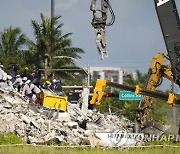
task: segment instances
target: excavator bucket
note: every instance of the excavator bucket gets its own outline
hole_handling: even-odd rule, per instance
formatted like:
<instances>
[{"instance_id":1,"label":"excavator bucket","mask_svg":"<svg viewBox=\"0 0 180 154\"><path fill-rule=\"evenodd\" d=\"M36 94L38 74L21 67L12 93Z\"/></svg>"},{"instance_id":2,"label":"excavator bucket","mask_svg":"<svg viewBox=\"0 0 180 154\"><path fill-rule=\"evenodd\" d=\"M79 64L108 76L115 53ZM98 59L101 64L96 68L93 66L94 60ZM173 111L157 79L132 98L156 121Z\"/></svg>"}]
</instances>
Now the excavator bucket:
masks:
<instances>
[{"instance_id":1,"label":"excavator bucket","mask_svg":"<svg viewBox=\"0 0 180 154\"><path fill-rule=\"evenodd\" d=\"M101 104L101 100L104 94L104 93L103 89L106 84L106 80L97 79L93 94L92 98L90 102L90 104L100 105Z\"/></svg>"}]
</instances>

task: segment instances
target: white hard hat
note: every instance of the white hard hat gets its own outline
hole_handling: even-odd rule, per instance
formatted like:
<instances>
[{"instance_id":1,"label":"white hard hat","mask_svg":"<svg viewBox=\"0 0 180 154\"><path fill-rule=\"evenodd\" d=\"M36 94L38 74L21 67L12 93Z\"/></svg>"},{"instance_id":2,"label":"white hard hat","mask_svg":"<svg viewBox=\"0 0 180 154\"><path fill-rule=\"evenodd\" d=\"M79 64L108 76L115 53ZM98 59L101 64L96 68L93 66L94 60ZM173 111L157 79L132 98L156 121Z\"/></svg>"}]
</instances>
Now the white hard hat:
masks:
<instances>
[{"instance_id":1,"label":"white hard hat","mask_svg":"<svg viewBox=\"0 0 180 154\"><path fill-rule=\"evenodd\" d=\"M53 79L53 83L57 82L56 81L56 79Z\"/></svg>"},{"instance_id":2,"label":"white hard hat","mask_svg":"<svg viewBox=\"0 0 180 154\"><path fill-rule=\"evenodd\" d=\"M1 63L0 67L3 68L4 67Z\"/></svg>"},{"instance_id":3,"label":"white hard hat","mask_svg":"<svg viewBox=\"0 0 180 154\"><path fill-rule=\"evenodd\" d=\"M32 81L30 80L28 80L24 83L28 84Z\"/></svg>"},{"instance_id":4,"label":"white hard hat","mask_svg":"<svg viewBox=\"0 0 180 154\"><path fill-rule=\"evenodd\" d=\"M7 77L5 75L2 79L4 80L2 81L6 81L7 79Z\"/></svg>"},{"instance_id":5,"label":"white hard hat","mask_svg":"<svg viewBox=\"0 0 180 154\"><path fill-rule=\"evenodd\" d=\"M20 76L21 75L16 75L16 78L19 78Z\"/></svg>"},{"instance_id":6,"label":"white hard hat","mask_svg":"<svg viewBox=\"0 0 180 154\"><path fill-rule=\"evenodd\" d=\"M7 75L7 79L10 80L12 79L12 76L11 75Z\"/></svg>"},{"instance_id":7,"label":"white hard hat","mask_svg":"<svg viewBox=\"0 0 180 154\"><path fill-rule=\"evenodd\" d=\"M22 79L23 81L27 81L27 77L23 77Z\"/></svg>"}]
</instances>

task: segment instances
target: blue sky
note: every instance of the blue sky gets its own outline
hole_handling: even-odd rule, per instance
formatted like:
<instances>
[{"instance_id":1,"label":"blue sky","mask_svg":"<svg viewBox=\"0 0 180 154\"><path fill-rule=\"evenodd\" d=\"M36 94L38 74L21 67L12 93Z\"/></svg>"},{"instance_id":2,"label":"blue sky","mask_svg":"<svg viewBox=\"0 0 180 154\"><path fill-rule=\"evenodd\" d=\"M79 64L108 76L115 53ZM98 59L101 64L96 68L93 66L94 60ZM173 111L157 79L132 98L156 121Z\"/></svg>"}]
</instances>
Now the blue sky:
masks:
<instances>
[{"instance_id":1,"label":"blue sky","mask_svg":"<svg viewBox=\"0 0 180 154\"><path fill-rule=\"evenodd\" d=\"M116 20L114 24L110 27L106 27L107 35L107 48L109 55L109 57L102 61L98 53L95 42L95 35L94 30L91 25L92 13L89 8L91 0L55 0L55 15L60 15L63 17L59 20L64 23L63 30L64 33L71 32L74 34L70 37L74 46L84 49L85 53L81 55L82 59L80 61L91 66L102 66L119 67L124 68L131 72L138 69L142 72L146 73L150 64L152 58L156 53L161 52L167 53L166 52L165 46L156 14L153 0L112 0L110 1L115 14ZM31 23L31 19L35 20L40 21L40 14L41 12L50 17L50 0L1 0L0 11L0 20L1 18L0 31L1 31L10 26L16 27L20 27L22 30L29 38L34 39L33 34ZM177 6L180 7L180 0L176 0Z\"/></svg>"}]
</instances>

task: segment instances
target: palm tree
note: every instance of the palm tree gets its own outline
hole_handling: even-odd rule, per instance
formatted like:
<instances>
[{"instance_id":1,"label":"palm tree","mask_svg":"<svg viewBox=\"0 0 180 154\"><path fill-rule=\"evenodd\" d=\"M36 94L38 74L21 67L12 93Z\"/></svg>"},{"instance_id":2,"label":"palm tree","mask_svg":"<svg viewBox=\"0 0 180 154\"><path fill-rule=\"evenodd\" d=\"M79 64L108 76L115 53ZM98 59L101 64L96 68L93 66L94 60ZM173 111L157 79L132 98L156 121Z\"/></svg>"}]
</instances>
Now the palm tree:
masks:
<instances>
[{"instance_id":1,"label":"palm tree","mask_svg":"<svg viewBox=\"0 0 180 154\"><path fill-rule=\"evenodd\" d=\"M80 58L79 53L84 53L84 51L80 48L70 46L72 45L71 39L67 38L73 33L68 33L64 35L63 36L62 31L61 29L63 25L63 23L59 23L58 19L59 20L62 16L56 16L52 19L45 17L42 13L40 14L42 23L40 25L37 21L33 20L32 21L32 25L34 30L34 34L36 38L36 42L31 42L30 49L36 51L34 58L34 59L36 63L41 65L42 67L44 64L45 69L48 67L54 68L57 67L57 64L62 67L63 66L70 63L72 64L72 61L68 60L64 61L64 60L57 62L59 63L52 62L52 57L57 56L69 56L75 58Z\"/></svg>"},{"instance_id":2,"label":"palm tree","mask_svg":"<svg viewBox=\"0 0 180 154\"><path fill-rule=\"evenodd\" d=\"M22 56L25 48L24 48L27 42L27 39L25 35L21 32L20 28L12 28L11 26L8 28L4 29L4 31L0 33L0 53L1 61L6 62L4 63L9 63L11 61L15 59L20 59L19 56Z\"/></svg>"}]
</instances>

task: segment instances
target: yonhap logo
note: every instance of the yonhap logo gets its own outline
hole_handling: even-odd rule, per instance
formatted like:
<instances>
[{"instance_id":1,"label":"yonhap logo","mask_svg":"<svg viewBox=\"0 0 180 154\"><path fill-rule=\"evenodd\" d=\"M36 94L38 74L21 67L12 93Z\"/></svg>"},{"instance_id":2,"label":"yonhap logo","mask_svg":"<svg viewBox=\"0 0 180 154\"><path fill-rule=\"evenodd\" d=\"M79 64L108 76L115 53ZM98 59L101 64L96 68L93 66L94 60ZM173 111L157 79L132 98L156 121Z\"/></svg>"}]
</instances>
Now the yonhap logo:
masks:
<instances>
[{"instance_id":1,"label":"yonhap logo","mask_svg":"<svg viewBox=\"0 0 180 154\"><path fill-rule=\"evenodd\" d=\"M123 146L125 143L126 145L126 143L128 139L127 137L126 139L127 134L126 136L127 132L126 130L122 131L115 131L111 133L108 134L108 138L109 138L111 143L113 144L111 145L118 146Z\"/></svg>"},{"instance_id":2,"label":"yonhap logo","mask_svg":"<svg viewBox=\"0 0 180 154\"><path fill-rule=\"evenodd\" d=\"M140 144L140 143L144 142L159 141L157 142L172 141L178 142L180 141L180 137L177 133L176 135L172 134L160 134L162 135L154 134L149 134L137 133L133 133L127 132L125 129L124 131L116 130L117 131L101 133L95 133L98 138L102 141L106 143L107 145L120 147L123 146L127 146Z\"/></svg>"}]
</instances>

